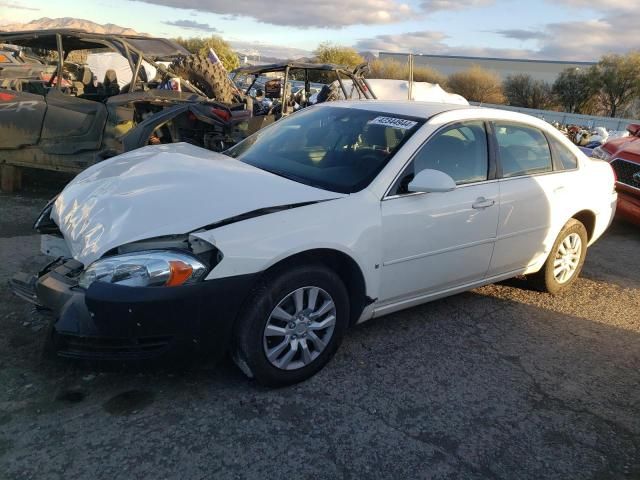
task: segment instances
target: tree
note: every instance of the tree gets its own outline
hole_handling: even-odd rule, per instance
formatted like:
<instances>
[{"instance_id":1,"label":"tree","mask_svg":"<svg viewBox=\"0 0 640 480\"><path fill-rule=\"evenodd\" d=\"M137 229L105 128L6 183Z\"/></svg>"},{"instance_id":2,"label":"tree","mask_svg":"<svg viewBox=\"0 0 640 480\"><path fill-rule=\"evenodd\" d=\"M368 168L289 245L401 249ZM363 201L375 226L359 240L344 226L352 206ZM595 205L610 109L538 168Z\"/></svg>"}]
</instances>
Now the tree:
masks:
<instances>
[{"instance_id":1,"label":"tree","mask_svg":"<svg viewBox=\"0 0 640 480\"><path fill-rule=\"evenodd\" d=\"M598 85L607 109L607 115L615 117L623 112L640 93L640 52L632 52L626 55L618 55L614 54L604 56L594 68L593 73L595 79Z\"/></svg>"},{"instance_id":2,"label":"tree","mask_svg":"<svg viewBox=\"0 0 640 480\"><path fill-rule=\"evenodd\" d=\"M589 106L593 97L597 92L597 82L593 74L593 70L587 70L576 68L568 68L561 72L553 85L553 92L565 111L571 113L586 113L590 108Z\"/></svg>"},{"instance_id":3,"label":"tree","mask_svg":"<svg viewBox=\"0 0 640 480\"><path fill-rule=\"evenodd\" d=\"M499 77L496 73L486 70L478 66L473 66L466 70L455 73L449 76L447 81L448 89L452 92L463 96L468 100L483 103L490 103L497 104L504 103L504 98L501 81Z\"/></svg>"},{"instance_id":4,"label":"tree","mask_svg":"<svg viewBox=\"0 0 640 480\"><path fill-rule=\"evenodd\" d=\"M174 40L187 49L191 53L205 55L209 52L209 47L213 49L227 71L231 71L240 65L240 60L229 44L219 36L213 36L206 38L195 37L191 38L185 38L179 37Z\"/></svg>"},{"instance_id":5,"label":"tree","mask_svg":"<svg viewBox=\"0 0 640 480\"><path fill-rule=\"evenodd\" d=\"M320 44L314 53L316 63L327 63L340 65L344 65L350 67L354 67L365 62L364 58L354 49L350 47L339 46L329 42L325 42Z\"/></svg>"},{"instance_id":6,"label":"tree","mask_svg":"<svg viewBox=\"0 0 640 480\"><path fill-rule=\"evenodd\" d=\"M378 59L369 63L370 71L368 75L369 78L408 80L409 76L408 64L388 59L382 60ZM437 71L425 66L414 66L414 81L426 82L435 84L446 85L446 77Z\"/></svg>"},{"instance_id":7,"label":"tree","mask_svg":"<svg viewBox=\"0 0 640 480\"><path fill-rule=\"evenodd\" d=\"M503 84L504 94L510 105L527 108L540 109L549 109L555 104L551 85L541 80L535 80L529 75L523 74L509 75Z\"/></svg>"}]
</instances>

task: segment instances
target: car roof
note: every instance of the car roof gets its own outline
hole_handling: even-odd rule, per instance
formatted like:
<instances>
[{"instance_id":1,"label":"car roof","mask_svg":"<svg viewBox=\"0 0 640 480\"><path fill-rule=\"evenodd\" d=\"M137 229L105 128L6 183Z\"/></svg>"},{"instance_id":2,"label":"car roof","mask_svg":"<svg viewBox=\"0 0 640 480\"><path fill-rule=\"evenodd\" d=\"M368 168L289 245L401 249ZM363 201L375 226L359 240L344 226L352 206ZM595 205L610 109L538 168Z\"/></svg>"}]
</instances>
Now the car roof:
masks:
<instances>
[{"instance_id":1,"label":"car roof","mask_svg":"<svg viewBox=\"0 0 640 480\"><path fill-rule=\"evenodd\" d=\"M465 105L436 102L408 101L360 100L353 100L349 101L340 101L323 103L319 105L334 106L345 108L352 108L414 117L428 119L438 114L449 111L467 109L479 109L480 107Z\"/></svg>"},{"instance_id":2,"label":"car roof","mask_svg":"<svg viewBox=\"0 0 640 480\"><path fill-rule=\"evenodd\" d=\"M409 116L428 120L437 115L446 112L461 111L474 112L473 117L489 120L499 120L526 123L539 128L556 130L548 122L530 115L507 110L479 106L452 104L441 102L433 102L411 101L407 100L399 101L365 100L350 100L321 103L320 106L335 106L343 108L352 108L377 112Z\"/></svg>"}]
</instances>

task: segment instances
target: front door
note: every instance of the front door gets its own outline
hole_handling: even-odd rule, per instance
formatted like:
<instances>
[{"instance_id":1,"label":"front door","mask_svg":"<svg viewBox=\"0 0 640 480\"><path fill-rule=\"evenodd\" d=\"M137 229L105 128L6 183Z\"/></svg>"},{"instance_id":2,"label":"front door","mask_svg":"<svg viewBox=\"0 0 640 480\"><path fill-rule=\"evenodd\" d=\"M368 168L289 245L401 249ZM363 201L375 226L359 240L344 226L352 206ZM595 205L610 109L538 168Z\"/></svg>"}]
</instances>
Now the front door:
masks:
<instances>
[{"instance_id":1,"label":"front door","mask_svg":"<svg viewBox=\"0 0 640 480\"><path fill-rule=\"evenodd\" d=\"M485 277L491 260L497 228L499 211L499 187L491 172L486 130L483 121L469 121L448 126L435 135L421 148L382 203L383 258L381 294L379 300L388 303L479 281ZM443 171L453 178L457 186L455 190L443 193L409 193L406 186L414 174L427 168Z\"/></svg>"}]
</instances>

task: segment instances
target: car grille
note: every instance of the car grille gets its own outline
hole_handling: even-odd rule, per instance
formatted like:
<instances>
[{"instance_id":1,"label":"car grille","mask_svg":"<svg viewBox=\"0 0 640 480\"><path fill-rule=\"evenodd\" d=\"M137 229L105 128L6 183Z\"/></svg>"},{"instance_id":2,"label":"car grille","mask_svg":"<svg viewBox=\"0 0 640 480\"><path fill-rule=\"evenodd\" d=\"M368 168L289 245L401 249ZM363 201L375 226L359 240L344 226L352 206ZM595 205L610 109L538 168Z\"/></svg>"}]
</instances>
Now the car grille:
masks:
<instances>
[{"instance_id":1,"label":"car grille","mask_svg":"<svg viewBox=\"0 0 640 480\"><path fill-rule=\"evenodd\" d=\"M57 334L56 338L58 345L58 355L63 357L72 358L113 359L111 360L141 359L158 355L169 348L172 338L168 336L139 338L132 339L110 338L82 337L73 335L61 334Z\"/></svg>"},{"instance_id":2,"label":"car grille","mask_svg":"<svg viewBox=\"0 0 640 480\"><path fill-rule=\"evenodd\" d=\"M640 164L635 163L620 159L616 159L610 163L616 174L618 182L636 189L640 189Z\"/></svg>"}]
</instances>

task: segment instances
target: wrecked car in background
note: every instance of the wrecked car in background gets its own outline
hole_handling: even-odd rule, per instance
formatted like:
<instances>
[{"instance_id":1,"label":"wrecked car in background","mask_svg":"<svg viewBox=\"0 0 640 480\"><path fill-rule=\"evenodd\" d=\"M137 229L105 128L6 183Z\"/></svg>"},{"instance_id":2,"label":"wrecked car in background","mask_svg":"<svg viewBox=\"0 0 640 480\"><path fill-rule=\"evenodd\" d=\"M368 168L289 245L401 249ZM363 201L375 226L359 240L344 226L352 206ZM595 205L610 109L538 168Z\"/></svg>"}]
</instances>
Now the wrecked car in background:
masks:
<instances>
[{"instance_id":1,"label":"wrecked car in background","mask_svg":"<svg viewBox=\"0 0 640 480\"><path fill-rule=\"evenodd\" d=\"M300 62L282 62L264 65L240 67L232 71L230 75L237 87L242 91L244 96L253 99L253 119L250 123L248 130L252 133L281 118L313 104L341 99L362 100L377 98L365 76L368 70L368 64L362 64L352 69L341 65ZM342 97L327 95L331 90L326 87L333 82L342 91Z\"/></svg>"},{"instance_id":2,"label":"wrecked car in background","mask_svg":"<svg viewBox=\"0 0 640 480\"><path fill-rule=\"evenodd\" d=\"M617 215L628 221L640 226L640 124L631 124L626 128L630 136L613 139L593 150L592 157L609 161L616 174L616 189L618 193Z\"/></svg>"},{"instance_id":3,"label":"wrecked car in background","mask_svg":"<svg viewBox=\"0 0 640 480\"><path fill-rule=\"evenodd\" d=\"M74 30L55 30L0 33L0 42L54 57L53 68L43 62L6 67L0 64L0 164L48 169L76 173L99 161L147 144L186 142L213 150L222 150L236 142L234 125L246 117L245 104L232 104L235 88L221 65L218 69L209 59L193 55L173 41L150 37L97 34ZM97 78L86 63L86 58L76 59L88 53L111 52L125 59L130 71L130 81L123 85L114 69L107 69L103 78ZM156 76L148 76L148 66L152 66ZM222 97L220 101L214 101L213 97Z\"/></svg>"}]
</instances>

